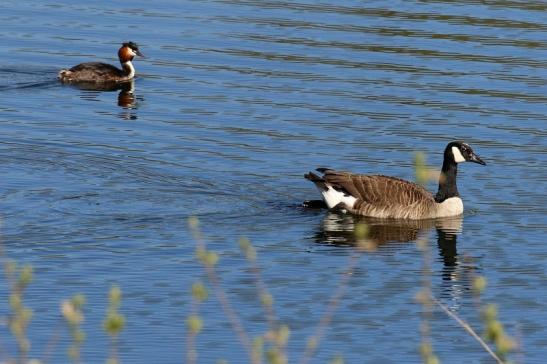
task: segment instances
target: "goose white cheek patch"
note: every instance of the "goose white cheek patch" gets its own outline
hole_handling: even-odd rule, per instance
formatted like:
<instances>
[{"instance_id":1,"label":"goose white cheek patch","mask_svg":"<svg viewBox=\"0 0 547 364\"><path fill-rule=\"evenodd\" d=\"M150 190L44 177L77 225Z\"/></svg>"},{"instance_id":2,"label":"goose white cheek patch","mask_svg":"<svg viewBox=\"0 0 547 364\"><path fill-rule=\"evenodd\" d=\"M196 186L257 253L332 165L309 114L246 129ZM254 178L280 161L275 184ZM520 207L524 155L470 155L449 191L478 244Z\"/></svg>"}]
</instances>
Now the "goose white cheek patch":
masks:
<instances>
[{"instance_id":1,"label":"goose white cheek patch","mask_svg":"<svg viewBox=\"0 0 547 364\"><path fill-rule=\"evenodd\" d=\"M458 163L465 162L466 160L461 153L461 151L456 147L452 147L452 151L454 158L455 162Z\"/></svg>"}]
</instances>

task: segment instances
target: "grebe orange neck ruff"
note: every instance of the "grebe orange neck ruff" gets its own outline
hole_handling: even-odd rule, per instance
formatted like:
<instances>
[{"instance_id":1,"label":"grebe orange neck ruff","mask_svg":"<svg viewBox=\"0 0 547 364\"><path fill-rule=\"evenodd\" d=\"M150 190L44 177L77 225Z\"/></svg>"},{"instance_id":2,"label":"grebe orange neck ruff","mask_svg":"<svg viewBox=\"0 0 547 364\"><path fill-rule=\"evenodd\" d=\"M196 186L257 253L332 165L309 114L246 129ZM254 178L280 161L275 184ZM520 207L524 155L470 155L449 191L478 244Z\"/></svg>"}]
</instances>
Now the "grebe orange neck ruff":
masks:
<instances>
[{"instance_id":1,"label":"grebe orange neck ruff","mask_svg":"<svg viewBox=\"0 0 547 364\"><path fill-rule=\"evenodd\" d=\"M116 83L129 81L135 77L135 69L132 63L135 56L144 57L136 43L132 42L127 42L122 44L118 51L118 57L122 67L121 69L109 64L97 62L88 62L77 65L69 69L64 69L59 72L58 78L61 82L68 83Z\"/></svg>"}]
</instances>

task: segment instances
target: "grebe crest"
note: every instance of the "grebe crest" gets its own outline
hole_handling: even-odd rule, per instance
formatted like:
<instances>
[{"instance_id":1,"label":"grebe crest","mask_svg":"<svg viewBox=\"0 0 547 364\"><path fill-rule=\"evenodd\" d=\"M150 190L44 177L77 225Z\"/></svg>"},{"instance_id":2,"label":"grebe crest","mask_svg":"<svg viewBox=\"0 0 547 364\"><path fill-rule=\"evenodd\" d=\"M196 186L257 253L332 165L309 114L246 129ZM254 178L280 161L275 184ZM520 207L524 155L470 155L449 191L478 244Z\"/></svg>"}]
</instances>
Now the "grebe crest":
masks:
<instances>
[{"instance_id":1,"label":"grebe crest","mask_svg":"<svg viewBox=\"0 0 547 364\"><path fill-rule=\"evenodd\" d=\"M122 67L121 69L109 64L97 62L88 62L77 65L69 69L64 69L59 72L58 78L61 82L68 83L116 83L129 81L135 77L135 69L132 63L135 56L144 57L136 43L132 42L127 42L122 44L118 51L118 57Z\"/></svg>"}]
</instances>

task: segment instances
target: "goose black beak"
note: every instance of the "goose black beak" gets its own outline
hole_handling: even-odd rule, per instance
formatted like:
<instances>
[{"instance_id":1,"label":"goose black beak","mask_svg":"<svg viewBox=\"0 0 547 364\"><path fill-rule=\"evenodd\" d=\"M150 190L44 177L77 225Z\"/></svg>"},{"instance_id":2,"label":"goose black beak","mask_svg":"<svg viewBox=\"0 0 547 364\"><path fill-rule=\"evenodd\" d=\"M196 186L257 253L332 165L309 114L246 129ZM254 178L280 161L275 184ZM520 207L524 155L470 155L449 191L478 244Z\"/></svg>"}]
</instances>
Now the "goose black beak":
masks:
<instances>
[{"instance_id":1,"label":"goose black beak","mask_svg":"<svg viewBox=\"0 0 547 364\"><path fill-rule=\"evenodd\" d=\"M477 163L482 165L486 165L486 164L480 157L473 153L470 157L469 161L472 162Z\"/></svg>"}]
</instances>

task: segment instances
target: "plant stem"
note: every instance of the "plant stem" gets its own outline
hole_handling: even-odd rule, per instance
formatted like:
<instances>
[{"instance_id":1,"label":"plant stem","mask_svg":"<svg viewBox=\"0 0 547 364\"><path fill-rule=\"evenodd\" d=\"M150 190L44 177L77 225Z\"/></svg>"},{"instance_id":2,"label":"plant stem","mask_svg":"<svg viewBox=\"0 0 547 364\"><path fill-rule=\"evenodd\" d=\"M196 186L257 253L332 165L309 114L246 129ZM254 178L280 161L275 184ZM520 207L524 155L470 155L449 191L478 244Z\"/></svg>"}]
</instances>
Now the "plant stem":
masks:
<instances>
[{"instance_id":1,"label":"plant stem","mask_svg":"<svg viewBox=\"0 0 547 364\"><path fill-rule=\"evenodd\" d=\"M501 359L499 357L477 333L473 329L470 325L448 309L445 305L433 297L430 299L435 303L448 315L452 318L479 342L482 347L500 364L505 364L505 362Z\"/></svg>"}]
</instances>

